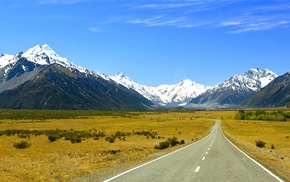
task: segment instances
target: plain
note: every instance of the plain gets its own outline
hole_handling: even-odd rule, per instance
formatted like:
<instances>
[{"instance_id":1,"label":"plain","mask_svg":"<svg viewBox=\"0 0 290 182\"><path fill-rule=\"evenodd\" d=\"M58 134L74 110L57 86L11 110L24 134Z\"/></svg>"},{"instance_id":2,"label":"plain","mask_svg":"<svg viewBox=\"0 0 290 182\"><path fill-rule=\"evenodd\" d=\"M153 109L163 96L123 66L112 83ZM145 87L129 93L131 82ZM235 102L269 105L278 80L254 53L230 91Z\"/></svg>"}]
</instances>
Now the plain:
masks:
<instances>
[{"instance_id":1,"label":"plain","mask_svg":"<svg viewBox=\"0 0 290 182\"><path fill-rule=\"evenodd\" d=\"M1 119L0 124L1 131L0 142L0 177L2 181L80 181L88 177L100 181L136 165L165 154L176 149L196 141L207 135L211 130L215 119L222 120L222 129L225 135L241 149L272 171L286 180L290 180L290 121L235 120L234 115L239 111L173 111L151 112L135 112L113 111L109 112L91 111L55 111L1 110L0 115ZM77 135L81 140L74 142L64 136L60 136L54 141L49 140L50 133L68 133ZM175 138L180 144L161 150L156 148L160 143ZM30 146L24 149L15 149L14 144L22 141L27 142ZM266 143L264 148L256 147L256 141L262 141Z\"/></svg>"}]
</instances>

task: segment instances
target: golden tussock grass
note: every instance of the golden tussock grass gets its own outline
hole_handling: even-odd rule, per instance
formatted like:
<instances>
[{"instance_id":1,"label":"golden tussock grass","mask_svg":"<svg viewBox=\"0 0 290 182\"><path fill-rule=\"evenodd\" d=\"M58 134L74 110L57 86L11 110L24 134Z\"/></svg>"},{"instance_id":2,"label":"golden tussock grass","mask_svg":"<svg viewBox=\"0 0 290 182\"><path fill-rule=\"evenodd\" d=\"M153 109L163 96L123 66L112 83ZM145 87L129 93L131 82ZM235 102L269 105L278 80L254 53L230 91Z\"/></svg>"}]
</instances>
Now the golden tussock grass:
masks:
<instances>
[{"instance_id":1,"label":"golden tussock grass","mask_svg":"<svg viewBox=\"0 0 290 182\"><path fill-rule=\"evenodd\" d=\"M213 121L208 119L218 119L222 120L222 127L223 131L228 138L249 155L261 163L276 174L289 181L290 177L290 122L266 121L258 121L234 120L234 114L238 111L197 111L193 112L137 112L127 117L113 116L106 116L82 117L78 119L63 119L38 121L22 120L1 120L0 130L13 129L26 130L48 130L53 129L66 130L87 131L94 129L104 132L106 136L114 135L117 131L127 132L148 131L157 132L159 136L164 138L147 139L145 136L133 135L126 137L125 141L116 139L114 143L110 143L103 138L98 140L88 139L84 140L80 143L73 144L63 138L54 142L49 142L47 136L44 135L23 139L16 136L8 136L4 135L0 136L0 177L1 181L76 181L84 179L91 179L91 181L100 181L133 166L157 157L183 146L172 147L164 150L155 150L154 146L170 137L176 137L180 140L184 140L188 144L205 136L209 133L213 125ZM24 140L32 145L26 149L15 149L12 144ZM266 142L265 148L257 148L255 141L260 140Z\"/></svg>"},{"instance_id":2,"label":"golden tussock grass","mask_svg":"<svg viewBox=\"0 0 290 182\"><path fill-rule=\"evenodd\" d=\"M136 135L127 136L124 141L117 138L114 143L110 143L103 138L96 140L91 138L83 140L82 142L73 144L68 140L63 138L51 143L46 135L34 136L32 135L28 138L20 138L17 136L8 136L4 135L0 136L0 177L1 181L67 181L90 175L94 175L94 181L102 180L114 174L139 163L151 159L182 146L183 145L162 150L154 149L154 146L170 137L176 137L180 140L184 140L188 144L205 136L209 133L213 125L213 121L200 119L196 121L194 112L180 112L144 113L140 112L131 117L105 116L101 116L89 117L85 119L68 119L48 120L36 122L30 122L27 120L2 120L0 126L2 131L7 129L30 130L50 130L52 129L82 131L87 131L94 129L104 132L106 136L114 135L117 131L128 132L149 131L156 132L160 138L151 139L147 139L146 136ZM15 149L12 144L23 140L31 144L30 148L22 149Z\"/></svg>"}]
</instances>

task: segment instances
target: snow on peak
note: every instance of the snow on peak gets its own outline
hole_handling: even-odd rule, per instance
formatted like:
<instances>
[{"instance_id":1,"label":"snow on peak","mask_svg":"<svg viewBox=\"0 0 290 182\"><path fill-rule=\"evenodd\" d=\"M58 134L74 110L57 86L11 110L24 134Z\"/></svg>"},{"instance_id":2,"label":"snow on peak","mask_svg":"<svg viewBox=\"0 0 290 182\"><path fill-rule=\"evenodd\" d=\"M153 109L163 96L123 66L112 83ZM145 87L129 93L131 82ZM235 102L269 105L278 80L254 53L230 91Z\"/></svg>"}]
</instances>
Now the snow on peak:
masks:
<instances>
[{"instance_id":1,"label":"snow on peak","mask_svg":"<svg viewBox=\"0 0 290 182\"><path fill-rule=\"evenodd\" d=\"M264 87L277 77L278 75L273 72L266 69L253 68L246 72L245 72L239 75L236 75L215 86L214 87L211 91L219 90L221 89L230 88L233 90L249 90L258 91L262 88Z\"/></svg>"},{"instance_id":2,"label":"snow on peak","mask_svg":"<svg viewBox=\"0 0 290 182\"><path fill-rule=\"evenodd\" d=\"M45 44L41 45L37 45L29 49L21 55L24 57L28 60L37 64L43 65L58 64L68 68L72 68L77 69L81 72L88 72L88 69L83 68L78 66L71 62L66 58L64 58L58 55L49 45Z\"/></svg>"},{"instance_id":3,"label":"snow on peak","mask_svg":"<svg viewBox=\"0 0 290 182\"><path fill-rule=\"evenodd\" d=\"M46 44L42 45L36 45L35 47L28 49L29 50L25 52L28 54L35 55L44 55L44 54L49 56L58 57L60 57Z\"/></svg>"},{"instance_id":4,"label":"snow on peak","mask_svg":"<svg viewBox=\"0 0 290 182\"><path fill-rule=\"evenodd\" d=\"M13 58L14 58L14 55L6 54L2 54L0 57L0 68L2 68L6 66L11 63L15 62Z\"/></svg>"},{"instance_id":5,"label":"snow on peak","mask_svg":"<svg viewBox=\"0 0 290 182\"><path fill-rule=\"evenodd\" d=\"M26 58L30 61L38 64L45 65L52 64L56 63L66 67L74 67L73 63L69 62L66 58L61 57L55 52L46 44L42 45L36 45L36 46L29 49L25 52L24 52L22 56ZM46 56L49 59L45 59Z\"/></svg>"},{"instance_id":6,"label":"snow on peak","mask_svg":"<svg viewBox=\"0 0 290 182\"><path fill-rule=\"evenodd\" d=\"M113 80L119 84L120 84L128 88L133 89L135 90L148 99L153 102L164 106L175 106L173 107L184 105L191 99L196 97L206 91L209 87L204 86L200 84L195 83L188 79L182 81L176 84L171 84L173 85L166 84L160 85L156 87L144 85L138 83L133 81L128 77L122 74L123 73L119 73L117 74L109 77Z\"/></svg>"}]
</instances>

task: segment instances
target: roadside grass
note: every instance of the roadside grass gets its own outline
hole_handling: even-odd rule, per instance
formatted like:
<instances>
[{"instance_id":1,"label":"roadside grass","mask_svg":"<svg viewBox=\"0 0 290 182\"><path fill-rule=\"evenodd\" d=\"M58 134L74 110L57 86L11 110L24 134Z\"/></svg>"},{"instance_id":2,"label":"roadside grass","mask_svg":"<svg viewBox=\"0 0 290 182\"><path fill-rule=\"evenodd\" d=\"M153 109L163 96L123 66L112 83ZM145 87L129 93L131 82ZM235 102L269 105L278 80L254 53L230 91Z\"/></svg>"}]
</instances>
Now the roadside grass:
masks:
<instances>
[{"instance_id":1,"label":"roadside grass","mask_svg":"<svg viewBox=\"0 0 290 182\"><path fill-rule=\"evenodd\" d=\"M285 180L290 181L290 122L272 121L250 120L222 120L222 129L224 133L229 139L250 156L258 161L263 165ZM257 147L255 142L261 142L265 142L265 147Z\"/></svg>"},{"instance_id":2,"label":"roadside grass","mask_svg":"<svg viewBox=\"0 0 290 182\"><path fill-rule=\"evenodd\" d=\"M107 136L118 135L119 137L123 133L131 133L131 135L123 137L117 138L111 143L103 137L97 139L91 138L84 138L78 143L73 143L65 139L64 137L51 142L47 135L30 135L27 137L20 137L21 135L16 135L8 136L3 134L0 138L0 181L67 181L92 174L97 174L95 180L101 180L113 174L138 163L154 158L182 146L171 147L167 149L161 150L154 149L154 146L167 139L175 137L179 140L183 140L188 144L200 139L205 136L210 132L214 122L210 120L202 119L196 119L196 112L122 112L119 114L113 111L111 117L107 111L106 114L85 116L83 113L81 117L76 117L69 119L37 119L28 117L12 118L4 118L0 120L0 130L33 130L42 131L46 130L73 131L83 131L88 132L101 131ZM23 141L29 143L30 147L23 149L17 149L12 145ZM156 139L146 135L140 135L136 133L156 133ZM7 115L10 115L9 111L5 111ZM46 112L41 111L43 115ZM31 110L28 114L32 114ZM58 113L59 117L62 114Z\"/></svg>"}]
</instances>

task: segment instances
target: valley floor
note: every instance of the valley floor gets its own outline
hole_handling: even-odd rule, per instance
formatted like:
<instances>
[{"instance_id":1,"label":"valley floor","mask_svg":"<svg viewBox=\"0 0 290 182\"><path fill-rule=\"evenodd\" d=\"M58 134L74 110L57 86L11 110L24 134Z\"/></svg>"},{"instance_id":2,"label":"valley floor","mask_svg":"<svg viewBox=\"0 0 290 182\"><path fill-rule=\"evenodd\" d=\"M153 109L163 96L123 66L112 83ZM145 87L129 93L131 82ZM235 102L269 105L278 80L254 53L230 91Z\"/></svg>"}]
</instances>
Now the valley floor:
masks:
<instances>
[{"instance_id":1,"label":"valley floor","mask_svg":"<svg viewBox=\"0 0 290 182\"><path fill-rule=\"evenodd\" d=\"M290 149L289 134L290 122L234 120L234 116L237 111L206 111L154 112L127 112L107 114L100 113L95 115L91 114L87 116L83 115L69 119L65 118L51 119L37 119L21 118L5 119L4 115L15 111L0 112L1 119L0 124L1 128L0 139L0 177L2 181L82 181L86 179L92 179L100 181L131 167L177 149L200 139L209 133L214 123L213 119L222 120L222 128L226 136L252 157L259 161L284 179L290 179ZM181 144L161 150L155 148L169 139L175 138ZM15 143L24 142L29 144L29 148L21 149L16 148ZM266 141L265 149L256 147L256 140ZM55 137L55 141L50 140Z\"/></svg>"}]
</instances>

